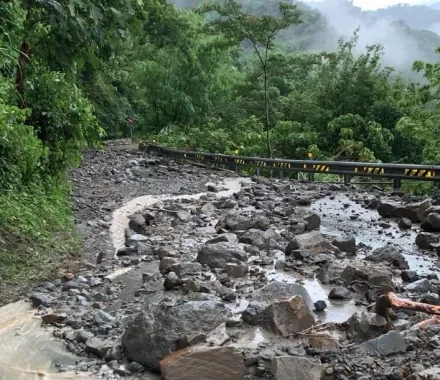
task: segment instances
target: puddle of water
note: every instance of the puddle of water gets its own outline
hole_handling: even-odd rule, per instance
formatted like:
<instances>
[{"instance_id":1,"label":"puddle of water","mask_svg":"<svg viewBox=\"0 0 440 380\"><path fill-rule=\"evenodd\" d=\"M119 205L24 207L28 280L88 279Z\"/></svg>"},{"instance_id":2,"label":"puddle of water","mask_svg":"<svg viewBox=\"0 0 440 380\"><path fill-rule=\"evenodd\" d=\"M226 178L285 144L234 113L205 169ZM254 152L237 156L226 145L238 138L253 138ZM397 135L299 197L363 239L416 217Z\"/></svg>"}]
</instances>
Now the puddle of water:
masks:
<instances>
[{"instance_id":1,"label":"puddle of water","mask_svg":"<svg viewBox=\"0 0 440 380\"><path fill-rule=\"evenodd\" d=\"M362 243L373 249L387 245L390 241L404 255L409 265L411 270L415 270L419 273L426 274L439 271L438 265L436 260L430 257L422 257L423 253L419 251L415 243L417 233L416 229L403 231L399 229L395 220L390 219L382 220L376 210L366 209L352 200L347 195L341 194L336 194L334 199L324 198L313 203L311 209L319 214L322 220L321 227L321 232L326 235L336 237L345 234L355 236L358 244ZM388 229L377 224L380 223L385 223L390 226ZM366 255L361 253L356 256L361 259Z\"/></svg>"},{"instance_id":2,"label":"puddle of water","mask_svg":"<svg viewBox=\"0 0 440 380\"><path fill-rule=\"evenodd\" d=\"M323 312L315 313L319 323L342 323L352 316L354 312L363 310L362 306L356 306L354 301L347 301L329 300L328 295L333 287L331 286L322 285L317 279L302 279L301 284L308 292L313 302L320 300L324 300L327 304L327 309ZM273 271L268 273L268 279L282 282L293 283L298 283L298 278L288 272Z\"/></svg>"}]
</instances>

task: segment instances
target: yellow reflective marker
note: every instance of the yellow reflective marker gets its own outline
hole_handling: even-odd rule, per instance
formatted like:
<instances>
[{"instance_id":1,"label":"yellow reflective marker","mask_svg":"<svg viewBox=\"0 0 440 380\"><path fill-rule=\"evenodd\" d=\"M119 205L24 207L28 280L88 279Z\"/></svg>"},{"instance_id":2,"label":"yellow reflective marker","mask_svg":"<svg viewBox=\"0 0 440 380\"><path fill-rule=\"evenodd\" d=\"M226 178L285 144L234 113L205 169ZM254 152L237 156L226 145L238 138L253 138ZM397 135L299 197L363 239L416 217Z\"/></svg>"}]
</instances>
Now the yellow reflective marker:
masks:
<instances>
[{"instance_id":1,"label":"yellow reflective marker","mask_svg":"<svg viewBox=\"0 0 440 380\"><path fill-rule=\"evenodd\" d=\"M307 169L307 165L305 164L303 164L303 168L306 169Z\"/></svg>"},{"instance_id":2,"label":"yellow reflective marker","mask_svg":"<svg viewBox=\"0 0 440 380\"><path fill-rule=\"evenodd\" d=\"M410 175L413 176L418 172L416 171L418 170L415 169L411 170L411 171Z\"/></svg>"},{"instance_id":3,"label":"yellow reflective marker","mask_svg":"<svg viewBox=\"0 0 440 380\"><path fill-rule=\"evenodd\" d=\"M308 158L312 158L313 156L313 155L310 151L308 154Z\"/></svg>"},{"instance_id":4,"label":"yellow reflective marker","mask_svg":"<svg viewBox=\"0 0 440 380\"><path fill-rule=\"evenodd\" d=\"M354 168L355 173L359 172L358 171L358 168Z\"/></svg>"},{"instance_id":5,"label":"yellow reflective marker","mask_svg":"<svg viewBox=\"0 0 440 380\"><path fill-rule=\"evenodd\" d=\"M423 169L419 171L418 176L420 177L425 175L426 171L426 170Z\"/></svg>"}]
</instances>

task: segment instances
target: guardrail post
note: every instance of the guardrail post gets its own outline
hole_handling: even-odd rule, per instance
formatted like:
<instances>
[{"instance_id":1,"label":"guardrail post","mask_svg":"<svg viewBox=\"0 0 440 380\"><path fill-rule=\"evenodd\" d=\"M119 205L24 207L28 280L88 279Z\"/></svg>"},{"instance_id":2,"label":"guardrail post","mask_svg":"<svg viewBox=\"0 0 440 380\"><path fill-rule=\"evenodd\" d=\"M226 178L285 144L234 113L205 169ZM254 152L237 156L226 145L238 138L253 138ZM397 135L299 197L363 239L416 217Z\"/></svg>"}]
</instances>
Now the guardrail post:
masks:
<instances>
[{"instance_id":1,"label":"guardrail post","mask_svg":"<svg viewBox=\"0 0 440 380\"><path fill-rule=\"evenodd\" d=\"M401 186L401 179L399 178L395 178L393 181L393 189L395 190L399 190Z\"/></svg>"},{"instance_id":2,"label":"guardrail post","mask_svg":"<svg viewBox=\"0 0 440 380\"><path fill-rule=\"evenodd\" d=\"M349 175L344 175L344 184L348 186L349 184L350 186L351 180L351 176Z\"/></svg>"},{"instance_id":3,"label":"guardrail post","mask_svg":"<svg viewBox=\"0 0 440 380\"><path fill-rule=\"evenodd\" d=\"M308 174L308 180L312 182L313 180L314 182L314 173L310 172Z\"/></svg>"},{"instance_id":4,"label":"guardrail post","mask_svg":"<svg viewBox=\"0 0 440 380\"><path fill-rule=\"evenodd\" d=\"M279 178L282 179L284 178L284 172L285 171L281 170L279 172Z\"/></svg>"},{"instance_id":5,"label":"guardrail post","mask_svg":"<svg viewBox=\"0 0 440 380\"><path fill-rule=\"evenodd\" d=\"M259 167L257 167L257 176L261 176L261 168Z\"/></svg>"},{"instance_id":6,"label":"guardrail post","mask_svg":"<svg viewBox=\"0 0 440 380\"><path fill-rule=\"evenodd\" d=\"M240 174L240 166L238 165L236 165L236 170L237 174L241 175Z\"/></svg>"}]
</instances>

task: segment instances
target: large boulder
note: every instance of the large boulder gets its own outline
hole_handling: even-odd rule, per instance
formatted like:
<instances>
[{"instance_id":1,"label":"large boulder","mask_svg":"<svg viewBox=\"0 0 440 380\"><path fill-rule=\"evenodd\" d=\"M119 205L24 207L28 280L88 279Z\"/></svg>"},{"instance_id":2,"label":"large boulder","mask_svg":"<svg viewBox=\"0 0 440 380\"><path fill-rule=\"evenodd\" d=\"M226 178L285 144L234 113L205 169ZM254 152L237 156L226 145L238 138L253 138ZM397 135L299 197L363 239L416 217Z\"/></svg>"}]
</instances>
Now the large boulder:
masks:
<instances>
[{"instance_id":1,"label":"large boulder","mask_svg":"<svg viewBox=\"0 0 440 380\"><path fill-rule=\"evenodd\" d=\"M419 222L423 220L424 214L429 207L431 207L431 202L428 200L420 202L412 203L400 206L396 208L394 216L400 218L407 218L413 222Z\"/></svg>"},{"instance_id":2,"label":"large boulder","mask_svg":"<svg viewBox=\"0 0 440 380\"><path fill-rule=\"evenodd\" d=\"M237 212L233 212L228 214L222 219L218 222L216 226L216 230L225 229L232 231L247 230L252 228L259 229L264 231L270 228L270 224L266 217L260 214L246 216Z\"/></svg>"},{"instance_id":3,"label":"large boulder","mask_svg":"<svg viewBox=\"0 0 440 380\"><path fill-rule=\"evenodd\" d=\"M386 286L393 287L392 277L393 277L392 271L388 268L381 265L376 265L357 260L347 261L349 260L331 260L321 267L316 277L324 284L334 283L337 284L341 283L345 285L350 285L355 281L367 282L372 285L379 286Z\"/></svg>"},{"instance_id":4,"label":"large boulder","mask_svg":"<svg viewBox=\"0 0 440 380\"><path fill-rule=\"evenodd\" d=\"M261 249L276 249L283 250L287 242L285 238L283 237L273 229L269 228L268 230L264 231L257 229L251 229L247 230L244 234L240 236L239 241L241 243L253 245Z\"/></svg>"},{"instance_id":5,"label":"large boulder","mask_svg":"<svg viewBox=\"0 0 440 380\"><path fill-rule=\"evenodd\" d=\"M409 269L409 266L403 255L394 247L390 246L386 246L377 248L369 255L364 260L375 262L387 262L398 268L402 270Z\"/></svg>"},{"instance_id":6,"label":"large boulder","mask_svg":"<svg viewBox=\"0 0 440 380\"><path fill-rule=\"evenodd\" d=\"M232 380L240 380L243 378L245 371L242 354L236 349L232 347L212 347L194 346L176 352L164 358L160 363L160 369L163 380L193 380L197 379L204 380L221 380L225 379Z\"/></svg>"},{"instance_id":7,"label":"large boulder","mask_svg":"<svg viewBox=\"0 0 440 380\"><path fill-rule=\"evenodd\" d=\"M309 254L314 255L322 253L340 253L340 249L334 246L318 231L312 231L310 232L295 236L291 241L290 241L285 249L285 253L289 255L298 250L305 251L309 252Z\"/></svg>"},{"instance_id":8,"label":"large boulder","mask_svg":"<svg viewBox=\"0 0 440 380\"><path fill-rule=\"evenodd\" d=\"M396 211L399 206L399 204L393 201L387 200L381 200L377 208L379 215L385 218L389 218L397 216L396 215Z\"/></svg>"},{"instance_id":9,"label":"large boulder","mask_svg":"<svg viewBox=\"0 0 440 380\"><path fill-rule=\"evenodd\" d=\"M387 322L385 318L375 313L360 312L356 312L344 323L347 327L348 332L352 335L353 339L358 341L362 341L374 338L379 336L386 330L387 326Z\"/></svg>"},{"instance_id":10,"label":"large boulder","mask_svg":"<svg viewBox=\"0 0 440 380\"><path fill-rule=\"evenodd\" d=\"M276 334L282 335L284 337L300 332L313 326L315 322L314 316L304 300L301 296L293 296L293 297L275 302L266 307L258 316L258 324L264 328Z\"/></svg>"},{"instance_id":11,"label":"large boulder","mask_svg":"<svg viewBox=\"0 0 440 380\"><path fill-rule=\"evenodd\" d=\"M436 248L436 247L440 241L440 239L438 235L432 233L426 232L422 232L417 235L415 243L419 248L428 250Z\"/></svg>"},{"instance_id":12,"label":"large boulder","mask_svg":"<svg viewBox=\"0 0 440 380\"><path fill-rule=\"evenodd\" d=\"M434 232L440 232L440 214L438 213L431 213L426 216L426 217L421 224L421 228L425 230L425 231Z\"/></svg>"},{"instance_id":13,"label":"large boulder","mask_svg":"<svg viewBox=\"0 0 440 380\"><path fill-rule=\"evenodd\" d=\"M356 246L356 241L355 237L347 236L341 236L343 237L338 237L333 240L332 243L335 247L339 248L341 251L352 254L355 254L357 249Z\"/></svg>"},{"instance_id":14,"label":"large boulder","mask_svg":"<svg viewBox=\"0 0 440 380\"><path fill-rule=\"evenodd\" d=\"M324 366L318 361L313 361L307 358L288 356L277 356L279 357L274 357L271 363L271 372L275 380L321 380L324 375Z\"/></svg>"},{"instance_id":15,"label":"large boulder","mask_svg":"<svg viewBox=\"0 0 440 380\"><path fill-rule=\"evenodd\" d=\"M148 369L154 371L160 371L160 362L163 358L181 347L179 342L184 341L187 336L199 334L206 334L228 319L228 313L224 303L213 301L191 301L179 304L170 308L166 305L149 305L128 324L122 337L122 346L128 359L140 363Z\"/></svg>"},{"instance_id":16,"label":"large boulder","mask_svg":"<svg viewBox=\"0 0 440 380\"><path fill-rule=\"evenodd\" d=\"M404 352L406 352L407 346L404 337L397 331L391 331L386 334L363 343L357 347L359 351L368 355L377 355L382 357Z\"/></svg>"},{"instance_id":17,"label":"large boulder","mask_svg":"<svg viewBox=\"0 0 440 380\"><path fill-rule=\"evenodd\" d=\"M218 268L224 269L228 263L240 264L247 261L247 255L243 248L237 244L231 243L222 242L218 243L210 244L205 244L199 251L197 258L198 262L203 265L208 265L211 269Z\"/></svg>"},{"instance_id":18,"label":"large boulder","mask_svg":"<svg viewBox=\"0 0 440 380\"><path fill-rule=\"evenodd\" d=\"M310 296L305 287L299 284L293 283L286 283L278 281L273 281L261 288L253 292L251 296L252 304L257 304L261 307L264 308L277 301L289 298L293 296L301 296L304 300L309 308L311 309L315 308L313 302Z\"/></svg>"},{"instance_id":19,"label":"large boulder","mask_svg":"<svg viewBox=\"0 0 440 380\"><path fill-rule=\"evenodd\" d=\"M433 205L425 210L423 217L420 219L422 220L428 216L428 215L432 213L436 213L440 214L440 205Z\"/></svg>"}]
</instances>

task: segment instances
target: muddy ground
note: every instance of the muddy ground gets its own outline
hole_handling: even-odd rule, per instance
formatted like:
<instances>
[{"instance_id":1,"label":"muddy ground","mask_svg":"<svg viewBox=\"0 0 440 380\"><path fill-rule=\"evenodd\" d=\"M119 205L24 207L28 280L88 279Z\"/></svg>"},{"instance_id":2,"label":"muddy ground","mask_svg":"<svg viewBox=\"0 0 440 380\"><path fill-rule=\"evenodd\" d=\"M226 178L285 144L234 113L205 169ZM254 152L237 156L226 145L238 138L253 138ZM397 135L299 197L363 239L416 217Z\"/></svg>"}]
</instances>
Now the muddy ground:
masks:
<instances>
[{"instance_id":1,"label":"muddy ground","mask_svg":"<svg viewBox=\"0 0 440 380\"><path fill-rule=\"evenodd\" d=\"M351 187L259 178L239 178L235 173L188 165L181 166L164 157L148 156L132 147L120 146L101 152L86 152L83 165L72 173L76 223L85 240L86 253L78 273L63 273L59 280L43 284L30 295L29 313L37 313L38 324L28 321L21 339L15 338L8 326L0 330L0 355L12 347L26 351L26 342L38 340L52 342L47 334L55 336L56 349L46 351L44 358L35 356L17 370L14 354L0 364L0 378L28 379L39 368L48 379L86 377L92 379L144 378L185 379L325 379L427 379L439 372L440 342L437 324L423 329L416 325L427 318L426 314L403 309L392 311L390 321L375 313L374 304L379 295L392 291L400 297L430 304L440 304L438 252L440 224L438 201L382 192L366 193ZM0 309L0 320L5 326L20 325L12 307Z\"/></svg>"}]
</instances>

